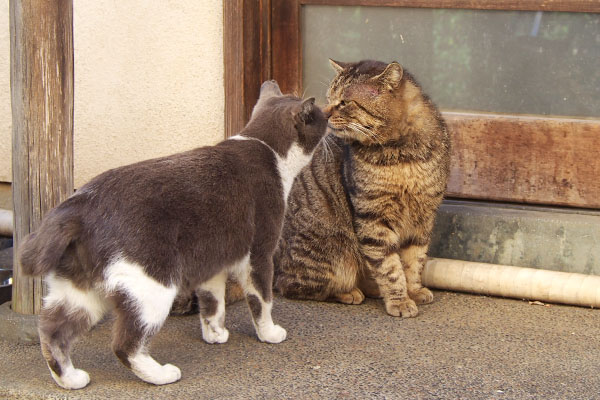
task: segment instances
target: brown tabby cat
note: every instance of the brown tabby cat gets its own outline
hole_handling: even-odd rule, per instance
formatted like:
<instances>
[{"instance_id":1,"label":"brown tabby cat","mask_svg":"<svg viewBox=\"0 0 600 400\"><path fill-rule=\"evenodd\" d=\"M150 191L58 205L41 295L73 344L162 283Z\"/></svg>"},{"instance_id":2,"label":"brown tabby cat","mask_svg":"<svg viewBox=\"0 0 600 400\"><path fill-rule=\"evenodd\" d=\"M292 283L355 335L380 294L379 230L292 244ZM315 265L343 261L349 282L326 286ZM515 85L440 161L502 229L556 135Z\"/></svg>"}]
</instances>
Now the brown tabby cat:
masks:
<instances>
[{"instance_id":1,"label":"brown tabby cat","mask_svg":"<svg viewBox=\"0 0 600 400\"><path fill-rule=\"evenodd\" d=\"M446 126L436 107L424 93L411 75L395 62L389 64L368 60L355 63L330 62L337 73L328 90L329 129L335 136L327 137L336 144L327 152L318 149L312 161L297 178L291 192L281 239L274 260L276 271L275 288L286 297L319 300L333 299L348 304L360 304L368 296L383 297L387 313L394 316L411 317L418 314L417 305L433 301L433 294L421 284L421 277L436 212L444 194L449 172L450 140Z\"/></svg>"}]
</instances>

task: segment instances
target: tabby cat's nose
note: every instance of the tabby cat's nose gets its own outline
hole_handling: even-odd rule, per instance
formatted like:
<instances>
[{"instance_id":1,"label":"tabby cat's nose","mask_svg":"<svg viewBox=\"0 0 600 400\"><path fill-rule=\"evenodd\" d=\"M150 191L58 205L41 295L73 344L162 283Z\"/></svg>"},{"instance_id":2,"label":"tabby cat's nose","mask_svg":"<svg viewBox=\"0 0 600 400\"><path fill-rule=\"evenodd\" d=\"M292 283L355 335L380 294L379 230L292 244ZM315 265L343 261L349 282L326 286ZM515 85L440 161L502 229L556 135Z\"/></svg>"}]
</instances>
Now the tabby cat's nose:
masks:
<instances>
[{"instance_id":1,"label":"tabby cat's nose","mask_svg":"<svg viewBox=\"0 0 600 400\"><path fill-rule=\"evenodd\" d=\"M332 113L334 107L331 105L327 105L323 110L323 112L328 120L331 117Z\"/></svg>"}]
</instances>

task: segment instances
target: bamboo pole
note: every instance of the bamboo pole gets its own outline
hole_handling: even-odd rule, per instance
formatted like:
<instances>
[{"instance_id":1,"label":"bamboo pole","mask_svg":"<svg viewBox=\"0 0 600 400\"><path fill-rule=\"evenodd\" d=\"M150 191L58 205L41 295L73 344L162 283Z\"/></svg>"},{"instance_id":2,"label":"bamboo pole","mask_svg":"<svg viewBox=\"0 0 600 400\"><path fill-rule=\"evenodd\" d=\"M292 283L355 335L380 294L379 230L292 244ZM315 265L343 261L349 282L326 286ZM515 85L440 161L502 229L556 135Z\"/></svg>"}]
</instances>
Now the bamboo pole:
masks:
<instances>
[{"instance_id":1,"label":"bamboo pole","mask_svg":"<svg viewBox=\"0 0 600 400\"><path fill-rule=\"evenodd\" d=\"M72 0L10 0L11 71L13 188L13 205L15 218L13 239L15 250L24 236L37 228L44 214L73 193L73 40L72 33L73 11ZM24 314L36 314L40 311L43 292L42 279L23 276L15 253L13 277L12 307L14 311Z\"/></svg>"},{"instance_id":2,"label":"bamboo pole","mask_svg":"<svg viewBox=\"0 0 600 400\"><path fill-rule=\"evenodd\" d=\"M423 284L428 287L456 291L533 300L582 306L600 308L600 276L500 265L445 259L430 259L426 264L422 277Z\"/></svg>"}]
</instances>

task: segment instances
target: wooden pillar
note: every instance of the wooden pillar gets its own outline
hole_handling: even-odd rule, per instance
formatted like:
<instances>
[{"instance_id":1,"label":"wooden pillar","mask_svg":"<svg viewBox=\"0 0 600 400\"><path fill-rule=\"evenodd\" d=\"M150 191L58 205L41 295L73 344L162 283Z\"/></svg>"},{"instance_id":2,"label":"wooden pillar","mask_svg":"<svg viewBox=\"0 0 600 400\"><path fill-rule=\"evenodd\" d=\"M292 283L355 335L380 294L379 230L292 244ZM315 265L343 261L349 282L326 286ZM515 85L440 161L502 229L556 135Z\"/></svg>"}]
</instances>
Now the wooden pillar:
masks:
<instances>
[{"instance_id":1,"label":"wooden pillar","mask_svg":"<svg viewBox=\"0 0 600 400\"><path fill-rule=\"evenodd\" d=\"M223 2L224 24L224 73L225 95L225 138L234 135L242 129L248 121L259 94L262 82L271 78L271 53L270 48L271 0L227 0Z\"/></svg>"},{"instance_id":2,"label":"wooden pillar","mask_svg":"<svg viewBox=\"0 0 600 400\"><path fill-rule=\"evenodd\" d=\"M48 211L73 193L73 0L10 0L11 68L12 131L13 147L12 151L14 220L14 248L17 249L24 236L38 227L42 218ZM42 279L23 276L15 256L13 275L12 309L21 314L39 314L43 292Z\"/></svg>"}]
</instances>

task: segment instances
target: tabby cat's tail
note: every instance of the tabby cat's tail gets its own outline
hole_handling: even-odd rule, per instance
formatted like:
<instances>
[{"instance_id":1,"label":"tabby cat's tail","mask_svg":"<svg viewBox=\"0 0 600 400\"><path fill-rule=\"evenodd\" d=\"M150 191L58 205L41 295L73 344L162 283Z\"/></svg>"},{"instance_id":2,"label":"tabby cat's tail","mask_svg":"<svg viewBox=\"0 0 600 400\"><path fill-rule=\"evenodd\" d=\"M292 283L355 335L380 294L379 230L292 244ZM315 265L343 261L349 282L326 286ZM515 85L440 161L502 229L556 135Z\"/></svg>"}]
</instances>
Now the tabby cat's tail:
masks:
<instances>
[{"instance_id":1,"label":"tabby cat's tail","mask_svg":"<svg viewBox=\"0 0 600 400\"><path fill-rule=\"evenodd\" d=\"M72 242L78 238L81 226L78 217L74 217L64 210L58 208L51 211L46 217L37 231L26 236L20 245L18 251L18 258L20 262L22 272L27 275L35 276L44 275L55 269L58 265L66 249Z\"/></svg>"}]
</instances>

